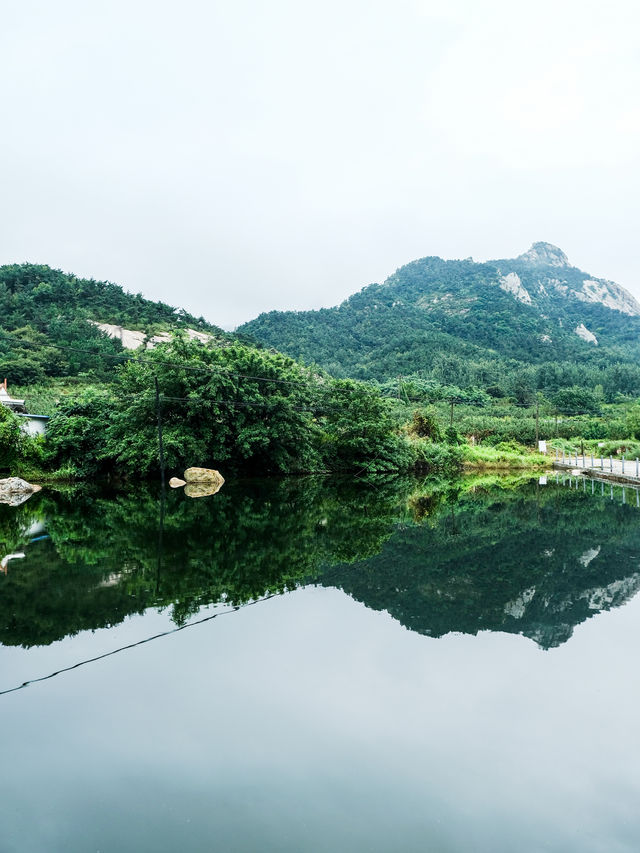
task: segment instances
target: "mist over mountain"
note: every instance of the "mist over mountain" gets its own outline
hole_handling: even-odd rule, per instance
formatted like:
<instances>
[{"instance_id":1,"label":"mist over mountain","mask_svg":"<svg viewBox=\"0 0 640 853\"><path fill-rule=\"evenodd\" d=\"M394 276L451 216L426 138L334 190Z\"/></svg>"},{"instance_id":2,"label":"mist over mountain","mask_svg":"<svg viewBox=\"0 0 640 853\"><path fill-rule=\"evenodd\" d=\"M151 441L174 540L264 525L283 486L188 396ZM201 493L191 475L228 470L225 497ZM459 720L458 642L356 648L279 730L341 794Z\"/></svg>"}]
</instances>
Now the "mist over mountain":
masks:
<instances>
[{"instance_id":1,"label":"mist over mountain","mask_svg":"<svg viewBox=\"0 0 640 853\"><path fill-rule=\"evenodd\" d=\"M477 263L471 259L446 261L438 257L427 257L402 266L382 284L370 284L334 308L300 312L269 312L239 327L237 332L309 362L316 362L335 374L382 381L402 375L417 374L447 382L489 385L530 366L554 365L556 376L543 382L552 386L599 381L597 373L622 364L634 369L640 354L640 304L625 289L611 281L593 276L572 265L562 250L549 243L538 242L516 258ZM625 391L636 390L640 377L627 381ZM576 365L585 367L584 375L574 373Z\"/></svg>"}]
</instances>

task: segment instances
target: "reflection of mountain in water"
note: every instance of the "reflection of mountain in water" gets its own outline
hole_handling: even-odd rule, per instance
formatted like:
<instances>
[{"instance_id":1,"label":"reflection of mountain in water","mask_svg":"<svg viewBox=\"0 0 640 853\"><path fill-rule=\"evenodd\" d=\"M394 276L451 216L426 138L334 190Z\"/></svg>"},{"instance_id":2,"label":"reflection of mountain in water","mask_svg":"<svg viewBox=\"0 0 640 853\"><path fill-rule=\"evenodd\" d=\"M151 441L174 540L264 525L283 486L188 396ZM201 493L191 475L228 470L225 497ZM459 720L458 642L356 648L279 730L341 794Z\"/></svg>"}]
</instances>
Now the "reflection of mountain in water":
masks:
<instances>
[{"instance_id":1,"label":"reflection of mountain in water","mask_svg":"<svg viewBox=\"0 0 640 853\"><path fill-rule=\"evenodd\" d=\"M634 508L612 504L606 500L549 486L539 490L529 487L514 493L497 492L463 496L456 505L443 510L442 504L426 525L398 530L375 557L349 566L336 566L323 572L320 583L340 588L367 606L387 612L411 630L437 637L453 631L475 634L479 629L518 633L534 639L543 649L557 646L569 639L575 626L596 613L626 603L640 588L640 512Z\"/></svg>"},{"instance_id":2,"label":"reflection of mountain in water","mask_svg":"<svg viewBox=\"0 0 640 853\"><path fill-rule=\"evenodd\" d=\"M624 604L640 587L640 511L589 495L529 484L517 488L469 489L467 482L438 488L408 480L384 480L367 484L336 483L328 479L302 479L232 483L213 499L189 501L179 494L169 493L161 515L158 496L147 490L107 497L89 492L68 497L42 493L20 508L0 507L0 544L3 554L25 552L25 558L9 563L6 575L0 574L0 640L5 644L46 644L78 631L113 625L150 607L171 607L175 622L182 623L204 605L219 602L235 605L312 581L341 589L373 609L384 610L411 630L437 637L452 631L496 630L524 634L546 649L568 640L575 626L595 613Z\"/></svg>"}]
</instances>

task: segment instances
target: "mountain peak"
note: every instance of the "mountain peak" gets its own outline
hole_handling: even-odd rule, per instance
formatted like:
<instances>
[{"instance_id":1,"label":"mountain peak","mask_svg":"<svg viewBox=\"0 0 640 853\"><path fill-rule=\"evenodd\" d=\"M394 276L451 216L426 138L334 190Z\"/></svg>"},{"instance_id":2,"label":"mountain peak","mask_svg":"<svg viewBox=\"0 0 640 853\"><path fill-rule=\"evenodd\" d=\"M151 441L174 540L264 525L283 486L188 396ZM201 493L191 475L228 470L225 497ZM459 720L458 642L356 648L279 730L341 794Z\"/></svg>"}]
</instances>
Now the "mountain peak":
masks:
<instances>
[{"instance_id":1,"label":"mountain peak","mask_svg":"<svg viewBox=\"0 0 640 853\"><path fill-rule=\"evenodd\" d=\"M535 242L527 252L518 256L517 260L523 261L533 265L541 265L561 267L570 265L565 253L557 247L547 242Z\"/></svg>"}]
</instances>

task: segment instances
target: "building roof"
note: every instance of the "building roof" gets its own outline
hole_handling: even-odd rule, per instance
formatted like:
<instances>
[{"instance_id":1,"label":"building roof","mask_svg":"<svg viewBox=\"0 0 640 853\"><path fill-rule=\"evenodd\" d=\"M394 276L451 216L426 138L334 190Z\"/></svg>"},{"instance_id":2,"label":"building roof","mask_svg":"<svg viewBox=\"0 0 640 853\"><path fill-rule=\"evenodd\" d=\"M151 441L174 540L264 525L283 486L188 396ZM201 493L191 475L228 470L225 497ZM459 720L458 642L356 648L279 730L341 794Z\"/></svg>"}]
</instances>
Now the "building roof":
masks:
<instances>
[{"instance_id":1,"label":"building roof","mask_svg":"<svg viewBox=\"0 0 640 853\"><path fill-rule=\"evenodd\" d=\"M6 380L0 385L0 403L12 409L20 408L24 408L25 400L20 400L13 398L8 394Z\"/></svg>"}]
</instances>

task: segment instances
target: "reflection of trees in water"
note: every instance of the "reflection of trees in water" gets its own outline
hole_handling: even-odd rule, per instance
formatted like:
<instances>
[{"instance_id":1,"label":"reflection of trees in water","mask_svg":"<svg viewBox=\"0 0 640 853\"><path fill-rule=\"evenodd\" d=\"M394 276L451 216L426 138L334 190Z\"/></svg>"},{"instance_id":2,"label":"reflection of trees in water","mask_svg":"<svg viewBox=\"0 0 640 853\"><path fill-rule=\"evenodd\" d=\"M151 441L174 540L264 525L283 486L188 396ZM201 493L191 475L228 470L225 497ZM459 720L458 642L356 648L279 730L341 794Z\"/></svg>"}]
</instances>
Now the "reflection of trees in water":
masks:
<instances>
[{"instance_id":1,"label":"reflection of trees in water","mask_svg":"<svg viewBox=\"0 0 640 853\"><path fill-rule=\"evenodd\" d=\"M169 492L163 506L153 489L104 497L94 493L62 495L42 494L13 514L0 513L0 543L26 546L27 559L4 579L0 601L0 635L3 643L41 644L84 629L108 626L147 608L171 606L174 620L180 625L203 605L223 601L236 604L295 587L305 578L315 575L321 563L347 562L374 554L389 535L411 483L397 478L376 481L376 485L337 484L325 477L252 481L228 485L214 499L186 500L181 493ZM29 522L45 516L50 539L28 544Z\"/></svg>"},{"instance_id":2,"label":"reflection of trees in water","mask_svg":"<svg viewBox=\"0 0 640 853\"><path fill-rule=\"evenodd\" d=\"M113 625L150 607L171 607L174 620L181 625L203 605L222 601L235 605L311 581L338 587L373 609L385 610L411 630L437 637L452 631L502 630L526 634L547 649L569 639L574 626L593 613L625 602L640 585L634 566L640 551L637 510L573 492L533 486L468 490L461 483L420 485L411 480L393 479L354 484L324 477L229 483L215 498L192 501L170 491L162 508L158 494L149 488L110 496L89 491L64 495L41 493L19 508L0 507L0 543L4 553L23 550L27 556L0 578L0 638L4 644L45 644L77 631ZM46 517L49 538L31 542L35 522Z\"/></svg>"}]
</instances>

